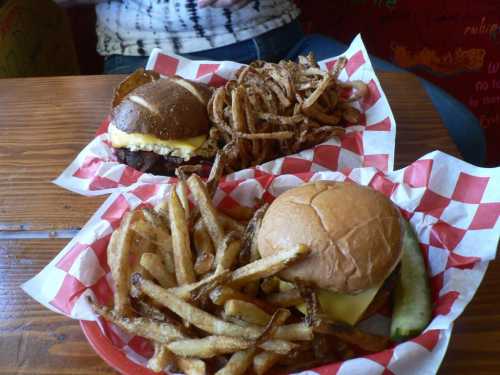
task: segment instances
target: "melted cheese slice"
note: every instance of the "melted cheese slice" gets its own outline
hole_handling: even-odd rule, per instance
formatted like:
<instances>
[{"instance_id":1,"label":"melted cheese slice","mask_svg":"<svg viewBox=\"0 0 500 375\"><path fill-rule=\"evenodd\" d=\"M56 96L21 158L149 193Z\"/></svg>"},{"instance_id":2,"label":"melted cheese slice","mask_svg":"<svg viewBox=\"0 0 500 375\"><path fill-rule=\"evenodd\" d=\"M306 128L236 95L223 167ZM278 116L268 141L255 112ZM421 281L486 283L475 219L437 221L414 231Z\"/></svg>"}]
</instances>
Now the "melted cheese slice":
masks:
<instances>
[{"instance_id":1,"label":"melted cheese slice","mask_svg":"<svg viewBox=\"0 0 500 375\"><path fill-rule=\"evenodd\" d=\"M328 315L331 319L354 325L357 323L383 284L383 282L379 285L354 295L338 293L322 289L317 292L319 302L324 313ZM294 286L291 283L280 281L280 290L285 290ZM298 310L305 314L306 312L306 308L305 303L297 306Z\"/></svg>"},{"instance_id":2,"label":"melted cheese slice","mask_svg":"<svg viewBox=\"0 0 500 375\"><path fill-rule=\"evenodd\" d=\"M127 148L133 151L152 151L161 155L170 155L180 157L187 159L193 155L195 150L201 147L208 137L205 135L189 138L170 140L163 140L151 135L147 135L138 133L127 133L120 130L110 123L108 130L112 146L116 148Z\"/></svg>"}]
</instances>

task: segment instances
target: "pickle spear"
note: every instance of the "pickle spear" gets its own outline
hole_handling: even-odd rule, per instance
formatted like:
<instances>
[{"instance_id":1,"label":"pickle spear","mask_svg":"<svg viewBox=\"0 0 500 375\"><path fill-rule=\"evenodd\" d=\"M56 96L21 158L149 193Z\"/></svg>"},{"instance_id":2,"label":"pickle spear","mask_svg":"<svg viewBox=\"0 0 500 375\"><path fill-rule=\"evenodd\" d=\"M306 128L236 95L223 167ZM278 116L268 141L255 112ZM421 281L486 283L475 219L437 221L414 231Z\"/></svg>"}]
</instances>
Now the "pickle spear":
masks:
<instances>
[{"instance_id":1,"label":"pickle spear","mask_svg":"<svg viewBox=\"0 0 500 375\"><path fill-rule=\"evenodd\" d=\"M393 313L390 331L391 339L398 341L407 339L415 336L421 333L427 326L431 319L432 308L431 307L431 296L428 276L417 237L409 222L404 219L404 234L400 274L396 284L394 299Z\"/></svg>"}]
</instances>

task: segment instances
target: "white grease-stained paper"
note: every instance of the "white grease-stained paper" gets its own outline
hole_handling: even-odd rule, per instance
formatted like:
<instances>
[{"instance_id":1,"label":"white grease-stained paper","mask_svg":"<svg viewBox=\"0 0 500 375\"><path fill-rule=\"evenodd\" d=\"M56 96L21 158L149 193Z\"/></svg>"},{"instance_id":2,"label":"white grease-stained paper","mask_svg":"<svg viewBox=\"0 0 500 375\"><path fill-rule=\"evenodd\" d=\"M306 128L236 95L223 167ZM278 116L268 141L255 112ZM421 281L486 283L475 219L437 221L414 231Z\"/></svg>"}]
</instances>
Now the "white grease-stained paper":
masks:
<instances>
[{"instance_id":1,"label":"white grease-stained paper","mask_svg":"<svg viewBox=\"0 0 500 375\"><path fill-rule=\"evenodd\" d=\"M423 255L427 261L434 302L433 320L422 335L380 353L330 365L319 370L311 370L302 374L330 373L335 374L368 373L381 374L387 368L395 374L434 374L439 367L449 341L453 324L473 297L486 272L488 263L495 258L500 232L500 168L479 168L440 152L432 152L402 170L386 174L372 167L333 172L328 171L279 175L242 171L243 180L229 179L222 182L216 193L215 202L221 210L230 209L235 205L254 206L260 200L269 201L286 190L307 182L321 180L350 181L371 187L387 195L410 221L418 236ZM147 203L155 205L168 194L171 184L163 183L137 183L122 191L113 193L74 239L37 275L22 286L24 290L47 308L76 319L96 320L84 298L90 295L101 303L110 303L112 298L110 274L106 259L106 249L110 234L118 225L125 212ZM147 361L147 351L129 335L115 333L117 328L99 318L102 331L94 340L108 338L118 347L125 351L129 359L142 364ZM382 328L388 319L381 315L377 324L377 316L364 324L372 329Z\"/></svg>"}]
</instances>

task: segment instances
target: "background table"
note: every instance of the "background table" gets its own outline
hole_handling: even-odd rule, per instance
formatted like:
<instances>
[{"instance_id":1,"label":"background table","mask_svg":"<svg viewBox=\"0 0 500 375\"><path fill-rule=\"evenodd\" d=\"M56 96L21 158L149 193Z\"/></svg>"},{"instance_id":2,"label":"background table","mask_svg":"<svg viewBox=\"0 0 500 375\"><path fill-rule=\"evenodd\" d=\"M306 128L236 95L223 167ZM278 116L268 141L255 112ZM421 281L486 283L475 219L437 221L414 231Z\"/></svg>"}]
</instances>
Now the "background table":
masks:
<instances>
[{"instance_id":1,"label":"background table","mask_svg":"<svg viewBox=\"0 0 500 375\"><path fill-rule=\"evenodd\" d=\"M0 374L22 373L59 374L109 374L113 372L93 351L87 343L77 322L51 312L24 294L19 285L39 272L83 225L105 198L83 197L66 191L50 183L88 142L108 111L113 89L123 76L83 76L79 77L66 77L0 80ZM500 298L500 264L493 262L476 297L456 324L449 349L440 374L500 374L500 310L497 305ZM458 152L428 98L417 80L407 73L380 73L379 77L393 109L397 122L396 169L404 166L436 148L455 156Z\"/></svg>"}]
</instances>

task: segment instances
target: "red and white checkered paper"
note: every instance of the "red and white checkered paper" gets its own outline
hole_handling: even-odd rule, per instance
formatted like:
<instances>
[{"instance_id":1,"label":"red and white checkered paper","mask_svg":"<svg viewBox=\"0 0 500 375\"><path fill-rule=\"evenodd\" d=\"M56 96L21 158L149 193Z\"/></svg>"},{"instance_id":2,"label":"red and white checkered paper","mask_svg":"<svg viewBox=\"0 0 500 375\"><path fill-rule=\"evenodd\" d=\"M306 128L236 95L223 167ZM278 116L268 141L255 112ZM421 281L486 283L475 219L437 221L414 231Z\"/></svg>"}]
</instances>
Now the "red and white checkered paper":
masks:
<instances>
[{"instance_id":1,"label":"red and white checkered paper","mask_svg":"<svg viewBox=\"0 0 500 375\"><path fill-rule=\"evenodd\" d=\"M368 84L369 94L363 102L356 104L362 113L361 119L358 125L348 127L345 135L333 138L322 144L296 154L277 159L256 167L255 169L274 174L300 173L370 166L386 171L393 170L396 127L394 117L386 97L375 74L362 40L358 34L344 54L349 61L339 77L344 81L353 80L360 80ZM89 196L107 194L137 182L158 182L166 178L143 173L117 161L107 133L109 119L105 119L96 136L53 183L77 193ZM220 86L233 77L235 72L243 65L227 61L193 61L179 56L163 54L160 49L154 49L146 66L165 76L179 75L185 78L203 82L213 86ZM322 69L331 69L339 56L320 61Z\"/></svg>"},{"instance_id":2,"label":"red and white checkered paper","mask_svg":"<svg viewBox=\"0 0 500 375\"><path fill-rule=\"evenodd\" d=\"M264 171L244 173L244 179L226 179L218 188L214 200L218 208L229 210L238 205L253 207L257 200L271 201L286 190L306 182L320 180L351 181L374 188L388 196L411 222L416 231L427 266L433 294L434 308L432 322L420 336L379 353L314 369L303 374L435 374L444 355L450 336L453 322L462 312L475 293L486 271L488 262L495 258L500 232L500 168L490 169L476 167L437 151L423 157L404 169L386 174L372 167L349 169L337 172L327 171L275 175ZM109 268L106 259L106 249L111 233L119 224L124 213L141 205L156 204L167 195L171 185L164 183L139 183L111 195L80 232L39 274L23 285L25 291L48 308L76 319L96 320L84 297L90 296L107 305L113 299ZM132 361L143 364L151 353L151 347L141 338L129 335L98 318L101 332ZM361 324L379 332L387 329L387 318L379 314Z\"/></svg>"}]
</instances>

